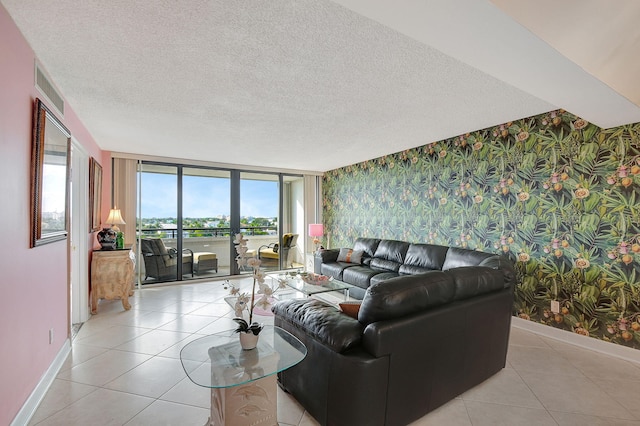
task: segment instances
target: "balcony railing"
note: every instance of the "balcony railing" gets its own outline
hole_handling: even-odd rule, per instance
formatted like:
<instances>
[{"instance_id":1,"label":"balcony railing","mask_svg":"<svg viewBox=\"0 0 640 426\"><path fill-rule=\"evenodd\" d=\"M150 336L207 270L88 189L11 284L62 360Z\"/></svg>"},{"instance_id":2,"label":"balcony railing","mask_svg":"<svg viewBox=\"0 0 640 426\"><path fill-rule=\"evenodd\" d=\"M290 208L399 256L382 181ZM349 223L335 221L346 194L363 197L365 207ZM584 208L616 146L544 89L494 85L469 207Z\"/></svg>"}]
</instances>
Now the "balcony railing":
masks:
<instances>
[{"instance_id":1,"label":"balcony railing","mask_svg":"<svg viewBox=\"0 0 640 426\"><path fill-rule=\"evenodd\" d=\"M215 237L229 237L231 233L231 229L227 227L213 228L212 227L198 228L188 227L190 228L183 228L182 234L184 238ZM139 235L143 236L160 236L163 238L174 239L178 236L178 229L156 228L146 228L139 231ZM247 236L263 235L268 236L268 235L275 236L277 235L277 227L273 226L252 226L250 227L241 227L241 233Z\"/></svg>"}]
</instances>

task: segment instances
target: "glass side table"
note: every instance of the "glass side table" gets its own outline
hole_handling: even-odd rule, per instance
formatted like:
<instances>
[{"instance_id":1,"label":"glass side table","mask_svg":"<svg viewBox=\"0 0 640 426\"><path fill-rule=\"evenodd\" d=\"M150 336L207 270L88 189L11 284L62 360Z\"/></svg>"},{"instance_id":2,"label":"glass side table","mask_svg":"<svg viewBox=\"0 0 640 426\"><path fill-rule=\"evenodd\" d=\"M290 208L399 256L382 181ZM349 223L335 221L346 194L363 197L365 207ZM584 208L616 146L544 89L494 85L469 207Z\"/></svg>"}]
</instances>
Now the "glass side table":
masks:
<instances>
[{"instance_id":1,"label":"glass side table","mask_svg":"<svg viewBox=\"0 0 640 426\"><path fill-rule=\"evenodd\" d=\"M240 345L238 333L228 331L199 338L185 345L181 351L180 358L185 372L192 382L200 386L211 388L211 414L205 426L220 426L277 425L277 394L276 373L288 369L303 360L307 352L305 345L291 334L279 327L265 326L261 332L257 347L252 350L243 350ZM202 363L194 369L187 368L184 361L194 361Z\"/></svg>"}]
</instances>

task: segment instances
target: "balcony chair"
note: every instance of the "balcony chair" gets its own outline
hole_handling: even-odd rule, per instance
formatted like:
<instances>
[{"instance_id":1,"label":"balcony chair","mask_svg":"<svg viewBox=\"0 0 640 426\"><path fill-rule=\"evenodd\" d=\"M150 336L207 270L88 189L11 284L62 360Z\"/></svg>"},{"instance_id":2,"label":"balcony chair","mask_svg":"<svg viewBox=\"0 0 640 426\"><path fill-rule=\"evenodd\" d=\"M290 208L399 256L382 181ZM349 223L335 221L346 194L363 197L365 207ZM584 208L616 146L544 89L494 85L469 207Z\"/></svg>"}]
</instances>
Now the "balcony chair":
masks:
<instances>
[{"instance_id":1,"label":"balcony chair","mask_svg":"<svg viewBox=\"0 0 640 426\"><path fill-rule=\"evenodd\" d=\"M282 236L282 247L277 243L272 243L268 245L260 246L258 250L258 258L262 261L272 262L273 261L278 262L281 255L284 262L283 267L289 267L293 264L289 260L289 256L290 250L296 246L298 234L287 233Z\"/></svg>"},{"instance_id":2,"label":"balcony chair","mask_svg":"<svg viewBox=\"0 0 640 426\"><path fill-rule=\"evenodd\" d=\"M166 247L162 239L158 238L141 239L141 252L145 265L145 280L149 278L154 278L158 280L164 280L177 279L178 251L174 248ZM182 249L182 269L183 275L189 274L193 277L194 270L193 265L194 256L192 250L188 249Z\"/></svg>"}]
</instances>

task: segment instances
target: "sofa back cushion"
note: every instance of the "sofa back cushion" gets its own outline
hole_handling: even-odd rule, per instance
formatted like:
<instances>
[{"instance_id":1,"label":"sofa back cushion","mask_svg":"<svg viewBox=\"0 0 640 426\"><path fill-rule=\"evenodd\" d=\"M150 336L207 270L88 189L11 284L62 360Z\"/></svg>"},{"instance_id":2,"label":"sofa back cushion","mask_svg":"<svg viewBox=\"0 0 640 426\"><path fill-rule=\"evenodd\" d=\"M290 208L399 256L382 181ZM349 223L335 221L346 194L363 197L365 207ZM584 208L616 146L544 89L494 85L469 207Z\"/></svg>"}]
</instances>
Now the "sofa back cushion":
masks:
<instances>
[{"instance_id":1,"label":"sofa back cushion","mask_svg":"<svg viewBox=\"0 0 640 426\"><path fill-rule=\"evenodd\" d=\"M357 238L353 246L353 250L359 250L363 251L362 263L366 265L370 265L371 259L374 255L381 240L372 238Z\"/></svg>"},{"instance_id":2,"label":"sofa back cushion","mask_svg":"<svg viewBox=\"0 0 640 426\"><path fill-rule=\"evenodd\" d=\"M454 268L470 266L478 266L485 260L496 255L494 254L460 248L450 247L447 252L442 269L442 270L446 270Z\"/></svg>"},{"instance_id":3,"label":"sofa back cushion","mask_svg":"<svg viewBox=\"0 0 640 426\"><path fill-rule=\"evenodd\" d=\"M504 289L504 282L503 271L482 266L469 266L467 267L454 268L444 272L452 278L455 284L455 291L454 300L461 300L473 297L482 294Z\"/></svg>"},{"instance_id":4,"label":"sofa back cushion","mask_svg":"<svg viewBox=\"0 0 640 426\"><path fill-rule=\"evenodd\" d=\"M392 240L381 240L378 246L370 265L373 269L393 271L398 273L400 266L404 263L404 259L410 244L407 242Z\"/></svg>"},{"instance_id":5,"label":"sofa back cushion","mask_svg":"<svg viewBox=\"0 0 640 426\"><path fill-rule=\"evenodd\" d=\"M404 263L399 270L399 274L412 274L423 273L432 270L441 270L443 266L449 247L429 244L410 244L406 253Z\"/></svg>"},{"instance_id":6,"label":"sofa back cushion","mask_svg":"<svg viewBox=\"0 0 640 426\"><path fill-rule=\"evenodd\" d=\"M374 322L407 316L427 309L436 306L451 302L454 296L455 288L453 277L449 274L439 271L431 271L423 274L402 276L373 284L367 288L358 315L358 321L365 326Z\"/></svg>"}]
</instances>

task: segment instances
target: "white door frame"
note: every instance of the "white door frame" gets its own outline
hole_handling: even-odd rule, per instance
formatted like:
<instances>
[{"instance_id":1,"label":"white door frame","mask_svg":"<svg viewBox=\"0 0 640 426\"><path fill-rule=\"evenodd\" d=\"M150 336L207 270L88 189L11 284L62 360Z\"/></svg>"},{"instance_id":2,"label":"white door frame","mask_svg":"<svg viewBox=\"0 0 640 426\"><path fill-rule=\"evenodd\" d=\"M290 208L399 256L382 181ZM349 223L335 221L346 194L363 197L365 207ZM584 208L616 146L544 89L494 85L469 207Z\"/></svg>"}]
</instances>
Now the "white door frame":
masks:
<instances>
[{"instance_id":1,"label":"white door frame","mask_svg":"<svg viewBox=\"0 0 640 426\"><path fill-rule=\"evenodd\" d=\"M89 274L88 255L89 212L88 208L89 188L89 155L83 146L72 137L72 148L71 163L72 167L71 180L71 221L70 250L71 256L70 311L71 324L82 323L89 319L89 287L88 278Z\"/></svg>"}]
</instances>

